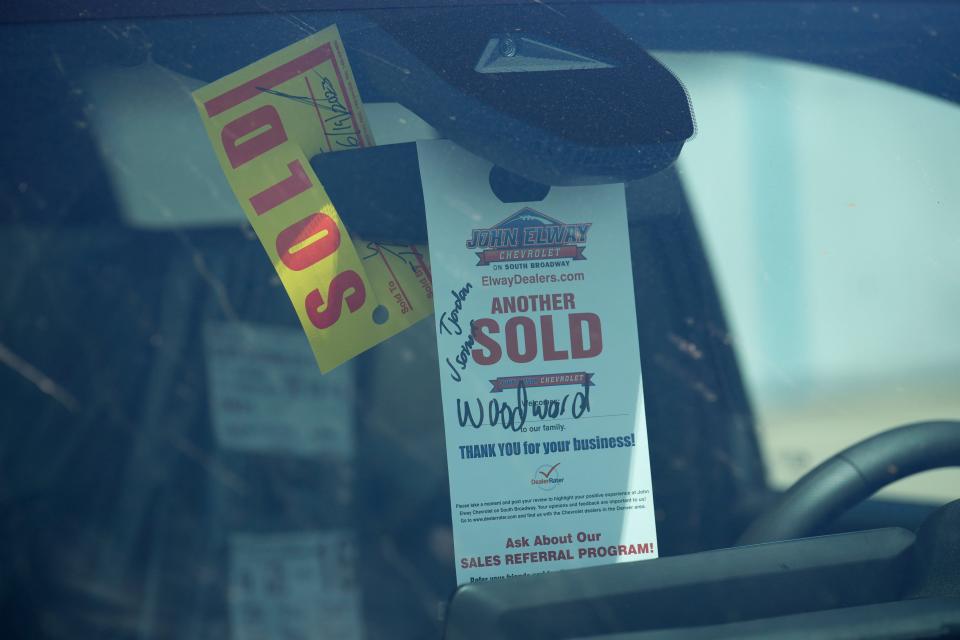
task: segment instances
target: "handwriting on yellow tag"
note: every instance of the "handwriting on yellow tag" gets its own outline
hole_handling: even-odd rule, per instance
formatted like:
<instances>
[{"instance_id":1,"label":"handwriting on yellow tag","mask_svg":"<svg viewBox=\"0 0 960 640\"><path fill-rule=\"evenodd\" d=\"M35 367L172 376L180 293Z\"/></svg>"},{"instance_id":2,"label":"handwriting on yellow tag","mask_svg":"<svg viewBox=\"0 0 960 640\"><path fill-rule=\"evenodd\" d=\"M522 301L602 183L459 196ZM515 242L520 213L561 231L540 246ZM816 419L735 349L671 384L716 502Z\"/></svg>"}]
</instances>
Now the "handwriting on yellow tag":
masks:
<instances>
[{"instance_id":1,"label":"handwriting on yellow tag","mask_svg":"<svg viewBox=\"0 0 960 640\"><path fill-rule=\"evenodd\" d=\"M192 93L215 152L234 192L270 258L296 310L321 370L326 372L432 313L432 292L429 287L429 264L422 248L364 244L361 258L336 210L310 166L309 157L321 153L374 145L355 83L336 25L331 26ZM417 278L417 269L428 276L425 287Z\"/></svg>"},{"instance_id":2,"label":"handwriting on yellow tag","mask_svg":"<svg viewBox=\"0 0 960 640\"><path fill-rule=\"evenodd\" d=\"M391 313L396 312L411 319L411 324L433 312L433 300L432 279L426 247L422 245L398 245L356 240L356 247L379 300L389 299L391 306Z\"/></svg>"}]
</instances>

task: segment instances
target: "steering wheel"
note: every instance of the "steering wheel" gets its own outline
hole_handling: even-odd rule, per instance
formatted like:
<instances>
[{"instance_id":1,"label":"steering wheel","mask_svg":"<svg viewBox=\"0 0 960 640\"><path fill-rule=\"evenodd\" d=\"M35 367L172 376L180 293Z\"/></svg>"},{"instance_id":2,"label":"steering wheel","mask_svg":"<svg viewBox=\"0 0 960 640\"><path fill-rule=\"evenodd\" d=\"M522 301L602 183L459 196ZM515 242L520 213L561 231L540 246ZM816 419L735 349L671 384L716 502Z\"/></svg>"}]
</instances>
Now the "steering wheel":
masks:
<instances>
[{"instance_id":1,"label":"steering wheel","mask_svg":"<svg viewBox=\"0 0 960 640\"><path fill-rule=\"evenodd\" d=\"M949 466L960 466L960 421L932 421L912 424L892 429L864 440L833 456L809 472L788 489L776 505L753 522L740 537L738 545L752 544L807 537L845 511L894 481L927 470Z\"/></svg>"}]
</instances>

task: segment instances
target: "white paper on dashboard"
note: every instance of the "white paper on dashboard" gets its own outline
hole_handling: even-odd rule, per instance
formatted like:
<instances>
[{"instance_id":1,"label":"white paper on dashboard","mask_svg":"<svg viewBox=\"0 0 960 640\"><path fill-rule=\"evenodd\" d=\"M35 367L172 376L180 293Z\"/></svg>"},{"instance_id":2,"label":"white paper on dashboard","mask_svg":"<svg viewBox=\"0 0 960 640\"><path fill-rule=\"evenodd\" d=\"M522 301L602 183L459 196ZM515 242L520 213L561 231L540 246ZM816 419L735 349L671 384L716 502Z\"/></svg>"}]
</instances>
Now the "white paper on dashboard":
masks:
<instances>
[{"instance_id":1,"label":"white paper on dashboard","mask_svg":"<svg viewBox=\"0 0 960 640\"><path fill-rule=\"evenodd\" d=\"M319 371L302 331L296 327L234 322L229 323L209 323L205 328L205 348L211 419L218 442L224 448L239 451L307 456L326 455L345 458L353 454L354 394L353 363L347 363L323 376Z\"/></svg>"},{"instance_id":2,"label":"white paper on dashboard","mask_svg":"<svg viewBox=\"0 0 960 640\"><path fill-rule=\"evenodd\" d=\"M502 203L489 188L490 164L447 141L417 142L424 194L435 297L435 311L458 583L657 557L657 547L625 201L623 185L554 187L542 202Z\"/></svg>"},{"instance_id":3,"label":"white paper on dashboard","mask_svg":"<svg viewBox=\"0 0 960 640\"><path fill-rule=\"evenodd\" d=\"M363 637L360 594L355 578L355 549L351 532L344 530L269 534L234 534L230 541L230 570L228 599L231 623L231 637L235 640L261 640L265 638L276 638L358 640Z\"/></svg>"}]
</instances>

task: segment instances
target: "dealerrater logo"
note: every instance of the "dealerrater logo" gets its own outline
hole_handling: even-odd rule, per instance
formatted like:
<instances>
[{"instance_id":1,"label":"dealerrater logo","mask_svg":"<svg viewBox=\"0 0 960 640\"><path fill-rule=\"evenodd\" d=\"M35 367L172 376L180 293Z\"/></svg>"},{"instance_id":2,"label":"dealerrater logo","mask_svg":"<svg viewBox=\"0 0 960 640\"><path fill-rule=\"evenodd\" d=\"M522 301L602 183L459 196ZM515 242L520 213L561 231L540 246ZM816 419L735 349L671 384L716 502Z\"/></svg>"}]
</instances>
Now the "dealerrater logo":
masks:
<instances>
[{"instance_id":1,"label":"dealerrater logo","mask_svg":"<svg viewBox=\"0 0 960 640\"><path fill-rule=\"evenodd\" d=\"M583 253L591 223L564 223L529 207L524 207L490 228L473 229L470 238L465 242L468 249L475 250L479 259L478 267L500 262L564 259L585 260Z\"/></svg>"},{"instance_id":2,"label":"dealerrater logo","mask_svg":"<svg viewBox=\"0 0 960 640\"><path fill-rule=\"evenodd\" d=\"M560 462L552 465L543 465L536 469L530 483L544 491L551 491L564 482L564 478L560 474L558 469Z\"/></svg>"}]
</instances>

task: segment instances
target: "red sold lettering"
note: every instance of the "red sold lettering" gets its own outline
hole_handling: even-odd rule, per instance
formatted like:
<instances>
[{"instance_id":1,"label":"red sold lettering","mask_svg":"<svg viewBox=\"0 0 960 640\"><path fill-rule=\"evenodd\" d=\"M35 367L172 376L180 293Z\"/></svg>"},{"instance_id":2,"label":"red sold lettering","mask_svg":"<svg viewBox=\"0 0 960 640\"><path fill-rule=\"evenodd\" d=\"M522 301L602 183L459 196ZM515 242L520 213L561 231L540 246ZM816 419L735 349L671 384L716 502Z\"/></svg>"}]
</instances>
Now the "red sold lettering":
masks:
<instances>
[{"instance_id":1,"label":"red sold lettering","mask_svg":"<svg viewBox=\"0 0 960 640\"><path fill-rule=\"evenodd\" d=\"M510 318L506 323L505 328L507 352L509 358L513 361L519 363L531 362L537 356L536 326L530 318L522 316ZM523 332L524 352L519 351L519 331L521 327Z\"/></svg>"},{"instance_id":2,"label":"red sold lettering","mask_svg":"<svg viewBox=\"0 0 960 640\"><path fill-rule=\"evenodd\" d=\"M571 335L571 350L573 359L591 358L599 355L602 351L603 345L600 319L595 313L574 313L569 315L569 324ZM588 326L589 347L584 349L583 328L584 321Z\"/></svg>"},{"instance_id":3,"label":"red sold lettering","mask_svg":"<svg viewBox=\"0 0 960 640\"><path fill-rule=\"evenodd\" d=\"M557 350L555 340L553 326L553 315L543 315L540 319L540 324L543 343L543 357L545 361L549 361L564 360L569 358L569 351L561 350ZM568 294L572 298L572 294Z\"/></svg>"},{"instance_id":4,"label":"red sold lettering","mask_svg":"<svg viewBox=\"0 0 960 640\"><path fill-rule=\"evenodd\" d=\"M291 175L261 192L251 197L249 202L259 216L267 212L311 188L312 184L303 167L300 160L295 160L287 165Z\"/></svg>"},{"instance_id":5,"label":"red sold lettering","mask_svg":"<svg viewBox=\"0 0 960 640\"><path fill-rule=\"evenodd\" d=\"M279 256L284 265L295 271L306 269L332 254L337 250L341 242L340 232L334 219L321 212L312 214L288 227L279 233L276 240L276 248Z\"/></svg>"},{"instance_id":6,"label":"red sold lettering","mask_svg":"<svg viewBox=\"0 0 960 640\"><path fill-rule=\"evenodd\" d=\"M485 318L476 320L472 325L473 329L473 337L477 344L484 348L486 351L479 349L473 349L471 353L474 361L480 365L488 365L496 363L500 360L502 352L499 344L488 336L487 332L492 333L499 333L499 326L495 319Z\"/></svg>"},{"instance_id":7,"label":"red sold lettering","mask_svg":"<svg viewBox=\"0 0 960 640\"><path fill-rule=\"evenodd\" d=\"M270 105L265 105L235 119L223 127L221 134L221 142L232 167L237 168L288 140L277 109ZM247 137L255 133L254 137Z\"/></svg>"},{"instance_id":8,"label":"red sold lettering","mask_svg":"<svg viewBox=\"0 0 960 640\"><path fill-rule=\"evenodd\" d=\"M518 316L510 318L504 325L504 339L508 358L513 362L524 363L532 361L538 353L538 339L542 347L544 361L591 358L601 354L603 346L601 320L595 313L572 313L566 318L570 341L569 351L557 349L553 314L541 315L539 322L541 336L537 336L537 324L530 317ZM472 359L479 365L492 365L500 361L503 352L500 344L495 336L501 332L497 321L491 318L481 318L473 322L473 338L480 347L471 351ZM523 335L523 351L519 344L521 331Z\"/></svg>"},{"instance_id":9,"label":"red sold lettering","mask_svg":"<svg viewBox=\"0 0 960 640\"><path fill-rule=\"evenodd\" d=\"M312 324L319 329L329 328L339 320L342 313L343 302L345 301L350 312L355 312L361 308L365 301L365 289L361 276L354 271L348 270L338 274L331 280L328 291L329 302L324 309L324 298L316 288L306 296L305 302L307 314Z\"/></svg>"},{"instance_id":10,"label":"red sold lettering","mask_svg":"<svg viewBox=\"0 0 960 640\"><path fill-rule=\"evenodd\" d=\"M289 140L279 113L274 106L267 104L250 110L232 120L221 129L220 138L227 160L233 169L237 169L277 148ZM281 231L274 240L279 260L290 270L302 271L335 254L341 245L341 232L334 217L320 212L310 214ZM203 103L207 116L212 118L259 96L265 91L309 72L317 66L333 59L333 47L326 43L276 67ZM303 303L310 322L319 329L327 329L336 324L342 315L344 306L353 314L363 306L366 298L363 278L354 270L345 270L335 275L329 282L324 295L317 288L307 294ZM267 175L282 175L279 164L285 164L289 174L248 199L251 207L259 217L314 187L309 174L301 159L283 160L275 155L270 158L271 170Z\"/></svg>"}]
</instances>

